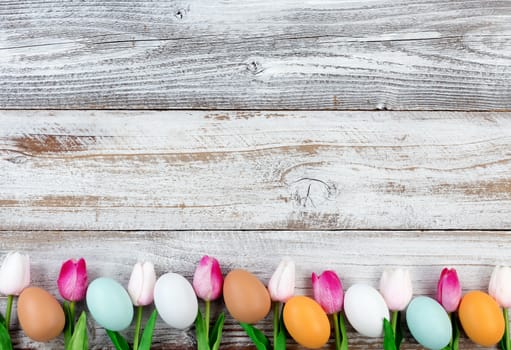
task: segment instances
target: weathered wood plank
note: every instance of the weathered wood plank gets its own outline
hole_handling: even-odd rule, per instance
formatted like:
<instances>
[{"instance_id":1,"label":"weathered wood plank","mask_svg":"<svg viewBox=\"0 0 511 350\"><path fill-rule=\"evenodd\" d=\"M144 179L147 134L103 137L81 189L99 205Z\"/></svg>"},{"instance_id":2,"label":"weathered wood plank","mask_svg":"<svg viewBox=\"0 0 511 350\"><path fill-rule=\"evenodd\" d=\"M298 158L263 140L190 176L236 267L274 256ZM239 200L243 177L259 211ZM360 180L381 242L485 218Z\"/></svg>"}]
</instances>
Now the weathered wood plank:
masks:
<instances>
[{"instance_id":1,"label":"weathered wood plank","mask_svg":"<svg viewBox=\"0 0 511 350\"><path fill-rule=\"evenodd\" d=\"M119 232L4 231L0 243L0 257L10 250L19 250L30 254L33 268L32 279L34 285L43 287L57 295L56 281L61 263L71 257L84 257L88 262L90 280L100 276L109 276L127 285L132 266L137 260L149 260L154 261L158 275L170 271L179 273L191 280L196 264L202 255L208 254L218 258L225 273L234 268L245 268L256 274L266 284L282 256L289 256L296 260L297 267L297 294L311 295L310 276L312 272L320 272L326 269L333 269L338 272L346 288L355 283L366 283L377 287L383 268L402 266L409 268L412 276L415 295L434 295L439 274L443 266L454 266L458 271L464 291L476 289L486 290L493 264L510 264L511 232L454 231L421 232L399 231L378 232L364 231L319 231L313 232L235 231L199 232L195 231ZM162 321L158 321L155 336L155 348L172 348L193 349L193 331L182 332L167 329ZM222 348L229 349L249 346L249 340L229 316ZM381 349L381 339L371 340L359 336L350 331L350 349ZM36 344L21 337L21 332L16 332L16 346L43 349L54 349L61 346L61 340L47 345ZM93 349L105 348L108 342L104 332L90 324L96 335L92 340ZM409 335L402 349L419 349ZM464 338L461 349L476 349L474 345ZM260 325L269 335L271 326L269 318ZM2 299L0 308L5 307Z\"/></svg>"},{"instance_id":2,"label":"weathered wood plank","mask_svg":"<svg viewBox=\"0 0 511 350\"><path fill-rule=\"evenodd\" d=\"M0 111L0 228L7 229L374 229L506 229L511 226L511 113L356 112L199 112Z\"/></svg>"},{"instance_id":3,"label":"weathered wood plank","mask_svg":"<svg viewBox=\"0 0 511 350\"><path fill-rule=\"evenodd\" d=\"M264 0L234 1L180 1L78 2L45 1L41 2L1 1L0 9L0 108L109 109L284 109L511 110L511 3L507 1L390 0L368 1L312 1L282 0L277 2Z\"/></svg>"}]
</instances>

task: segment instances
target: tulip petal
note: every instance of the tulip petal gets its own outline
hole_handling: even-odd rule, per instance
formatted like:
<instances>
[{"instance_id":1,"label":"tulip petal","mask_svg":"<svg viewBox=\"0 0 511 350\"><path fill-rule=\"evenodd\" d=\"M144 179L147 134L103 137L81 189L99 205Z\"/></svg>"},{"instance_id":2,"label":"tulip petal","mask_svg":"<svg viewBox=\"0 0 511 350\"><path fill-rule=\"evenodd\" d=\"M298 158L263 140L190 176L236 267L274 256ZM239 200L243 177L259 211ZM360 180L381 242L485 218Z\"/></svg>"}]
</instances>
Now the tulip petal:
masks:
<instances>
[{"instance_id":1,"label":"tulip petal","mask_svg":"<svg viewBox=\"0 0 511 350\"><path fill-rule=\"evenodd\" d=\"M86 290L88 285L88 281L86 269L86 264L85 259L81 258L77 261L71 258L62 264L59 276L57 282L58 288L60 293L63 298L69 301L79 301L85 298Z\"/></svg>"},{"instance_id":2,"label":"tulip petal","mask_svg":"<svg viewBox=\"0 0 511 350\"><path fill-rule=\"evenodd\" d=\"M23 255L18 252L9 252L5 258L0 269L0 293L7 295L19 295L25 287L26 288L30 283L30 264L28 255Z\"/></svg>"},{"instance_id":3,"label":"tulip petal","mask_svg":"<svg viewBox=\"0 0 511 350\"><path fill-rule=\"evenodd\" d=\"M192 284L195 292L198 297L206 301L216 300L222 294L223 278L218 260L212 257L205 255L201 259L195 271Z\"/></svg>"},{"instance_id":4,"label":"tulip petal","mask_svg":"<svg viewBox=\"0 0 511 350\"><path fill-rule=\"evenodd\" d=\"M332 314L340 312L342 310L344 294L341 281L334 271L326 270L319 276L312 272L312 281L314 298L321 306L327 314Z\"/></svg>"},{"instance_id":5,"label":"tulip petal","mask_svg":"<svg viewBox=\"0 0 511 350\"><path fill-rule=\"evenodd\" d=\"M413 290L409 271L404 269L398 268L399 269L384 270L380 282L380 291L384 298L390 310L395 311L399 311L404 310L410 301L413 295Z\"/></svg>"},{"instance_id":6,"label":"tulip petal","mask_svg":"<svg viewBox=\"0 0 511 350\"><path fill-rule=\"evenodd\" d=\"M295 283L295 265L293 261L288 258L284 258L278 266L271 278L268 285L268 289L272 300L274 301L285 302L294 295Z\"/></svg>"}]
</instances>

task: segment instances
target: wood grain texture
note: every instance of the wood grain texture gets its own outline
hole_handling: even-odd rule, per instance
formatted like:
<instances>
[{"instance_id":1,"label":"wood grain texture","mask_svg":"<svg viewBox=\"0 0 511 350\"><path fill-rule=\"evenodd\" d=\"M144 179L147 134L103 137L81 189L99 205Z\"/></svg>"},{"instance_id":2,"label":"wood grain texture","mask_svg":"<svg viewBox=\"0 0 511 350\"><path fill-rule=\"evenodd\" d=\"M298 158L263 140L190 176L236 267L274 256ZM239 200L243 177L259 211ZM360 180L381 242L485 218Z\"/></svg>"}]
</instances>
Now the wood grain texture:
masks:
<instances>
[{"instance_id":1,"label":"wood grain texture","mask_svg":"<svg viewBox=\"0 0 511 350\"><path fill-rule=\"evenodd\" d=\"M0 1L0 108L85 109L224 109L442 110L511 110L511 2L502 0L488 1L407 0L347 1L250 0L240 1L179 0L175 1L95 1L89 2L35 1Z\"/></svg>"},{"instance_id":2,"label":"wood grain texture","mask_svg":"<svg viewBox=\"0 0 511 350\"><path fill-rule=\"evenodd\" d=\"M0 229L86 229L439 229L508 229L511 224L511 113L361 112L206 112L0 111Z\"/></svg>"},{"instance_id":3,"label":"wood grain texture","mask_svg":"<svg viewBox=\"0 0 511 350\"><path fill-rule=\"evenodd\" d=\"M32 283L48 290L57 295L56 281L61 263L72 257L83 257L87 260L90 279L102 276L112 277L126 286L133 264L138 260L149 260L154 261L158 276L169 271L180 273L191 281L196 264L202 255L207 254L217 257L221 263L224 274L235 268L245 268L257 275L266 284L283 255L293 258L297 265L296 294L311 295L310 275L330 268L338 272L346 289L355 283L365 283L377 287L380 276L384 268L402 266L410 269L412 277L415 295L434 296L437 280L443 266L454 266L458 271L464 291L476 289L486 290L493 266L497 264L511 265L511 232L447 231L412 232L408 231L338 231L334 232L266 231L153 231L123 232L3 231L0 243L0 257L13 248L30 254L32 267ZM194 349L193 330L181 331L171 330L159 319L155 333L155 349ZM228 316L222 349L246 348L251 344L238 325ZM358 336L350 329L350 349L381 349L381 339L370 339ZM62 339L46 345L33 343L21 336L21 332L15 331L17 348L55 349L62 346ZM93 335L91 339L92 349L109 348L105 334L91 320L90 329ZM421 349L408 334L402 350ZM477 349L474 345L464 338L459 349ZM269 316L260 326L267 334L271 334ZM218 302L215 314L223 307ZM2 299L0 308L5 307ZM294 345L290 349L300 349Z\"/></svg>"}]
</instances>

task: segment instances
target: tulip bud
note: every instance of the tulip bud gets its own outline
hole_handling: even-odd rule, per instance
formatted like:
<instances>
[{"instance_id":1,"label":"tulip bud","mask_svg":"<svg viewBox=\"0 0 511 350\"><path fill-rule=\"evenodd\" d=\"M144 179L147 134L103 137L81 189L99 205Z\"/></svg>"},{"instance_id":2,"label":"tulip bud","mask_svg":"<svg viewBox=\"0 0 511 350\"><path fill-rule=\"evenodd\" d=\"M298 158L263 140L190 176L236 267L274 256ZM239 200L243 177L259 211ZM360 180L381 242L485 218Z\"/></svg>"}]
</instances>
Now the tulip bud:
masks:
<instances>
[{"instance_id":1,"label":"tulip bud","mask_svg":"<svg viewBox=\"0 0 511 350\"><path fill-rule=\"evenodd\" d=\"M312 273L312 282L314 299L318 302L327 314L334 314L340 312L343 306L344 293L341 281L334 271L327 270L318 276L314 273Z\"/></svg>"},{"instance_id":2,"label":"tulip bud","mask_svg":"<svg viewBox=\"0 0 511 350\"><path fill-rule=\"evenodd\" d=\"M452 269L444 268L441 273L437 286L437 300L444 308L448 312L455 312L458 308L460 301L461 301L462 291L461 287L456 270L454 268Z\"/></svg>"},{"instance_id":3,"label":"tulip bud","mask_svg":"<svg viewBox=\"0 0 511 350\"><path fill-rule=\"evenodd\" d=\"M506 308L511 308L511 268L502 266L496 266L493 271L491 277L489 285L489 293L498 303L501 307Z\"/></svg>"},{"instance_id":4,"label":"tulip bud","mask_svg":"<svg viewBox=\"0 0 511 350\"><path fill-rule=\"evenodd\" d=\"M218 260L212 257L205 255L201 259L195 271L193 279L193 287L197 296L205 301L211 301L219 298L222 292L223 282L223 277Z\"/></svg>"},{"instance_id":5,"label":"tulip bud","mask_svg":"<svg viewBox=\"0 0 511 350\"><path fill-rule=\"evenodd\" d=\"M411 279L408 270L399 268L395 269L385 270L382 275L380 282L380 291L388 307L392 311L400 311L404 310L410 301L413 295L413 291Z\"/></svg>"},{"instance_id":6,"label":"tulip bud","mask_svg":"<svg viewBox=\"0 0 511 350\"><path fill-rule=\"evenodd\" d=\"M268 289L272 300L274 301L285 302L294 295L295 283L295 265L293 261L288 258L284 258L280 263L270 280L268 285Z\"/></svg>"},{"instance_id":7,"label":"tulip bud","mask_svg":"<svg viewBox=\"0 0 511 350\"><path fill-rule=\"evenodd\" d=\"M14 295L18 296L30 283L30 264L28 255L23 255L18 252L10 252L6 256L0 269L0 293L7 295Z\"/></svg>"},{"instance_id":8,"label":"tulip bud","mask_svg":"<svg viewBox=\"0 0 511 350\"><path fill-rule=\"evenodd\" d=\"M128 285L128 292L134 306L145 306L151 304L154 298L154 291L156 280L156 275L153 263L147 261L142 263L138 262L134 265Z\"/></svg>"},{"instance_id":9,"label":"tulip bud","mask_svg":"<svg viewBox=\"0 0 511 350\"><path fill-rule=\"evenodd\" d=\"M66 300L74 302L84 300L88 284L88 280L86 268L86 264L85 259L81 258L77 261L73 259L68 260L62 264L59 276L57 282L59 291L62 297Z\"/></svg>"}]
</instances>

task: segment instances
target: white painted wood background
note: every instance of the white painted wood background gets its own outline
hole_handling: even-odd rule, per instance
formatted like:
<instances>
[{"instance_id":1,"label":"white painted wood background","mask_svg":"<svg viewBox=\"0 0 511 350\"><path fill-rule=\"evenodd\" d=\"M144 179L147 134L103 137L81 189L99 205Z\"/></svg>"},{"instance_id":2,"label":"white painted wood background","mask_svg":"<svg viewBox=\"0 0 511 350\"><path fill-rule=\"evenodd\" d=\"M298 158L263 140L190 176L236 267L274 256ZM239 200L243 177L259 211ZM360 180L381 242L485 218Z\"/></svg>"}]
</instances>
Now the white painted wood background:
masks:
<instances>
[{"instance_id":1,"label":"white painted wood background","mask_svg":"<svg viewBox=\"0 0 511 350\"><path fill-rule=\"evenodd\" d=\"M433 295L442 266L457 267L465 291L486 288L494 264L511 264L511 1L503 1L262 1L66 1L0 1L0 256L13 249L30 253L33 264L33 283L57 294L55 282L61 263L70 257L86 257L91 277L111 276L126 284L133 264L139 259L154 260L158 274L173 270L191 279L196 264L203 254L216 255L226 272L239 266L251 270L266 283L282 255L296 259L298 293L310 294L310 273L335 268L347 288L356 281L376 285L384 267L406 266L411 269L416 295ZM172 331L158 321L154 349L194 349L193 331ZM222 349L252 348L248 339L229 316ZM15 323L15 349L61 349L62 339L43 345L25 339ZM350 349L381 349L381 339L364 339L350 330ZM112 349L104 332L91 322L91 349ZM422 348L407 334L402 350ZM462 349L479 348L463 337ZM264 321L260 326L270 335L270 322Z\"/></svg>"}]
</instances>

